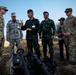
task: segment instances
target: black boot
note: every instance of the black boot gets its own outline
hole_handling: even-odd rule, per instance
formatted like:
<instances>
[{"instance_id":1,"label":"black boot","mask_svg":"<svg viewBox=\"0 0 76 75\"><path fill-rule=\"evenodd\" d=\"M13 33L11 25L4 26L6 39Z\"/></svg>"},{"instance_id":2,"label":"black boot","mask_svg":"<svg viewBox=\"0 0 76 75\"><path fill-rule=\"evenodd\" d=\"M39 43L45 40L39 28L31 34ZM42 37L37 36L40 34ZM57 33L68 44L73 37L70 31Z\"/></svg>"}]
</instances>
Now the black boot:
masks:
<instances>
[{"instance_id":1,"label":"black boot","mask_svg":"<svg viewBox=\"0 0 76 75\"><path fill-rule=\"evenodd\" d=\"M44 54L44 59L46 59L47 55L45 51Z\"/></svg>"},{"instance_id":2,"label":"black boot","mask_svg":"<svg viewBox=\"0 0 76 75\"><path fill-rule=\"evenodd\" d=\"M51 51L50 55L50 59L54 60L53 59L53 53Z\"/></svg>"}]
</instances>

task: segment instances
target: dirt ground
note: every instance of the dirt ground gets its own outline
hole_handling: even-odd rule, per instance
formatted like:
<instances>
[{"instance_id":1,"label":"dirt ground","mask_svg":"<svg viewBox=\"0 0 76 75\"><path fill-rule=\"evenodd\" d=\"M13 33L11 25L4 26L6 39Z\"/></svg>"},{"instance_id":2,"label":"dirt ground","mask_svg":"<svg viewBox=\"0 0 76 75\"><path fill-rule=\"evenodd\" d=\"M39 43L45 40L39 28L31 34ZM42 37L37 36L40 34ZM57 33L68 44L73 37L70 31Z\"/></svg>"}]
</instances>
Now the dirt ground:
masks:
<instances>
[{"instance_id":1,"label":"dirt ground","mask_svg":"<svg viewBox=\"0 0 76 75\"><path fill-rule=\"evenodd\" d=\"M57 63L58 65L57 69L57 73L59 73L59 71L60 71L62 66L75 65L76 65L76 63L72 62L64 61L60 61L59 49L58 42L56 41L54 41L54 59ZM3 53L3 55L7 60L6 66L7 70L8 74L9 73L10 63L8 61L10 57L10 47L8 46L6 47L5 48L5 49ZM22 40L21 42L23 50L24 48L25 53L26 55L28 51L27 50L27 44L26 40ZM41 57L41 61L43 58L43 50L41 42L41 40L39 40L40 49ZM47 52L47 56L49 57L49 49ZM66 56L66 53L64 48L64 55ZM15 53L17 49L15 46ZM66 59L66 57L64 58ZM57 75L57 74L56 73L56 75Z\"/></svg>"}]
</instances>

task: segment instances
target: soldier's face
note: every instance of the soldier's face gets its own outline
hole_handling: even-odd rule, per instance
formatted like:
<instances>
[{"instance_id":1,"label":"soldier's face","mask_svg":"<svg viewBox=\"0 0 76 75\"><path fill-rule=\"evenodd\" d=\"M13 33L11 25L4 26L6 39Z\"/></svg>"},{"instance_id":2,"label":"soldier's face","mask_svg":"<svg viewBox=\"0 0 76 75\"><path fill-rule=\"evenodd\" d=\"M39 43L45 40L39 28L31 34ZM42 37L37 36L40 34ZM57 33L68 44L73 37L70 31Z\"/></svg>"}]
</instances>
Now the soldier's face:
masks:
<instances>
[{"instance_id":1,"label":"soldier's face","mask_svg":"<svg viewBox=\"0 0 76 75\"><path fill-rule=\"evenodd\" d=\"M4 15L6 12L4 9L1 9L2 14Z\"/></svg>"},{"instance_id":2,"label":"soldier's face","mask_svg":"<svg viewBox=\"0 0 76 75\"><path fill-rule=\"evenodd\" d=\"M45 13L44 16L45 20L46 19L49 17L49 14Z\"/></svg>"},{"instance_id":3,"label":"soldier's face","mask_svg":"<svg viewBox=\"0 0 76 75\"><path fill-rule=\"evenodd\" d=\"M29 14L28 12L28 17L31 18L33 17L33 13L31 11Z\"/></svg>"},{"instance_id":4,"label":"soldier's face","mask_svg":"<svg viewBox=\"0 0 76 75\"><path fill-rule=\"evenodd\" d=\"M12 16L12 20L16 20L16 16Z\"/></svg>"},{"instance_id":5,"label":"soldier's face","mask_svg":"<svg viewBox=\"0 0 76 75\"><path fill-rule=\"evenodd\" d=\"M60 19L60 24L63 24L65 22L61 20Z\"/></svg>"},{"instance_id":6,"label":"soldier's face","mask_svg":"<svg viewBox=\"0 0 76 75\"><path fill-rule=\"evenodd\" d=\"M66 12L67 17L68 16L71 16L72 12Z\"/></svg>"}]
</instances>

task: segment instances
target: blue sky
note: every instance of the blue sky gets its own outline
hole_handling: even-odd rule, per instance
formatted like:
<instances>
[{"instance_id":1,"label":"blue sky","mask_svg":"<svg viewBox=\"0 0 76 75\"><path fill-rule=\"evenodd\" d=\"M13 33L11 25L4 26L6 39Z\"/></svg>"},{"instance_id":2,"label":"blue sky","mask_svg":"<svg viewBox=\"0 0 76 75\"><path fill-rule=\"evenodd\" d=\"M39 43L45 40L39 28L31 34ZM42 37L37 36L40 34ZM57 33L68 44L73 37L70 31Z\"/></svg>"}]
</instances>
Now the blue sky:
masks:
<instances>
[{"instance_id":1,"label":"blue sky","mask_svg":"<svg viewBox=\"0 0 76 75\"><path fill-rule=\"evenodd\" d=\"M33 9L34 13L34 16L40 20L41 22L43 19L43 11L48 11L50 15L49 14L49 18L53 19L55 22L56 23L57 23L59 18L61 17L65 17L66 18L65 12L64 14L65 9L70 7L73 8L73 15L76 15L76 0L0 0L0 6L6 6L7 7L9 11L4 15L5 23L5 34L6 32L6 26L7 22L11 19L11 14L12 12L16 12L17 16L17 19L21 20L20 19L24 21L24 24L27 19L28 19L27 14L27 10L29 9ZM24 33L25 35L25 32Z\"/></svg>"}]
</instances>

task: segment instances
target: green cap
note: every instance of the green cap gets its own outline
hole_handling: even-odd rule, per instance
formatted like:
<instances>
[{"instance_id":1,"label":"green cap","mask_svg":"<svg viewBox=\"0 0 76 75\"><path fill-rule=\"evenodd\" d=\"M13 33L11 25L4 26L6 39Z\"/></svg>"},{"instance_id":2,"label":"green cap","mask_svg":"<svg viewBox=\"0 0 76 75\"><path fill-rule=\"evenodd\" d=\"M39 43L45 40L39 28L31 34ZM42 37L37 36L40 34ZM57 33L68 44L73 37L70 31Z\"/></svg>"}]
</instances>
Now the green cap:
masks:
<instances>
[{"instance_id":1,"label":"green cap","mask_svg":"<svg viewBox=\"0 0 76 75\"><path fill-rule=\"evenodd\" d=\"M66 8L65 11L65 13L70 12L72 12L72 8Z\"/></svg>"},{"instance_id":2,"label":"green cap","mask_svg":"<svg viewBox=\"0 0 76 75\"><path fill-rule=\"evenodd\" d=\"M8 11L8 9L4 6L0 6L0 9L5 9L3 10Z\"/></svg>"}]
</instances>

